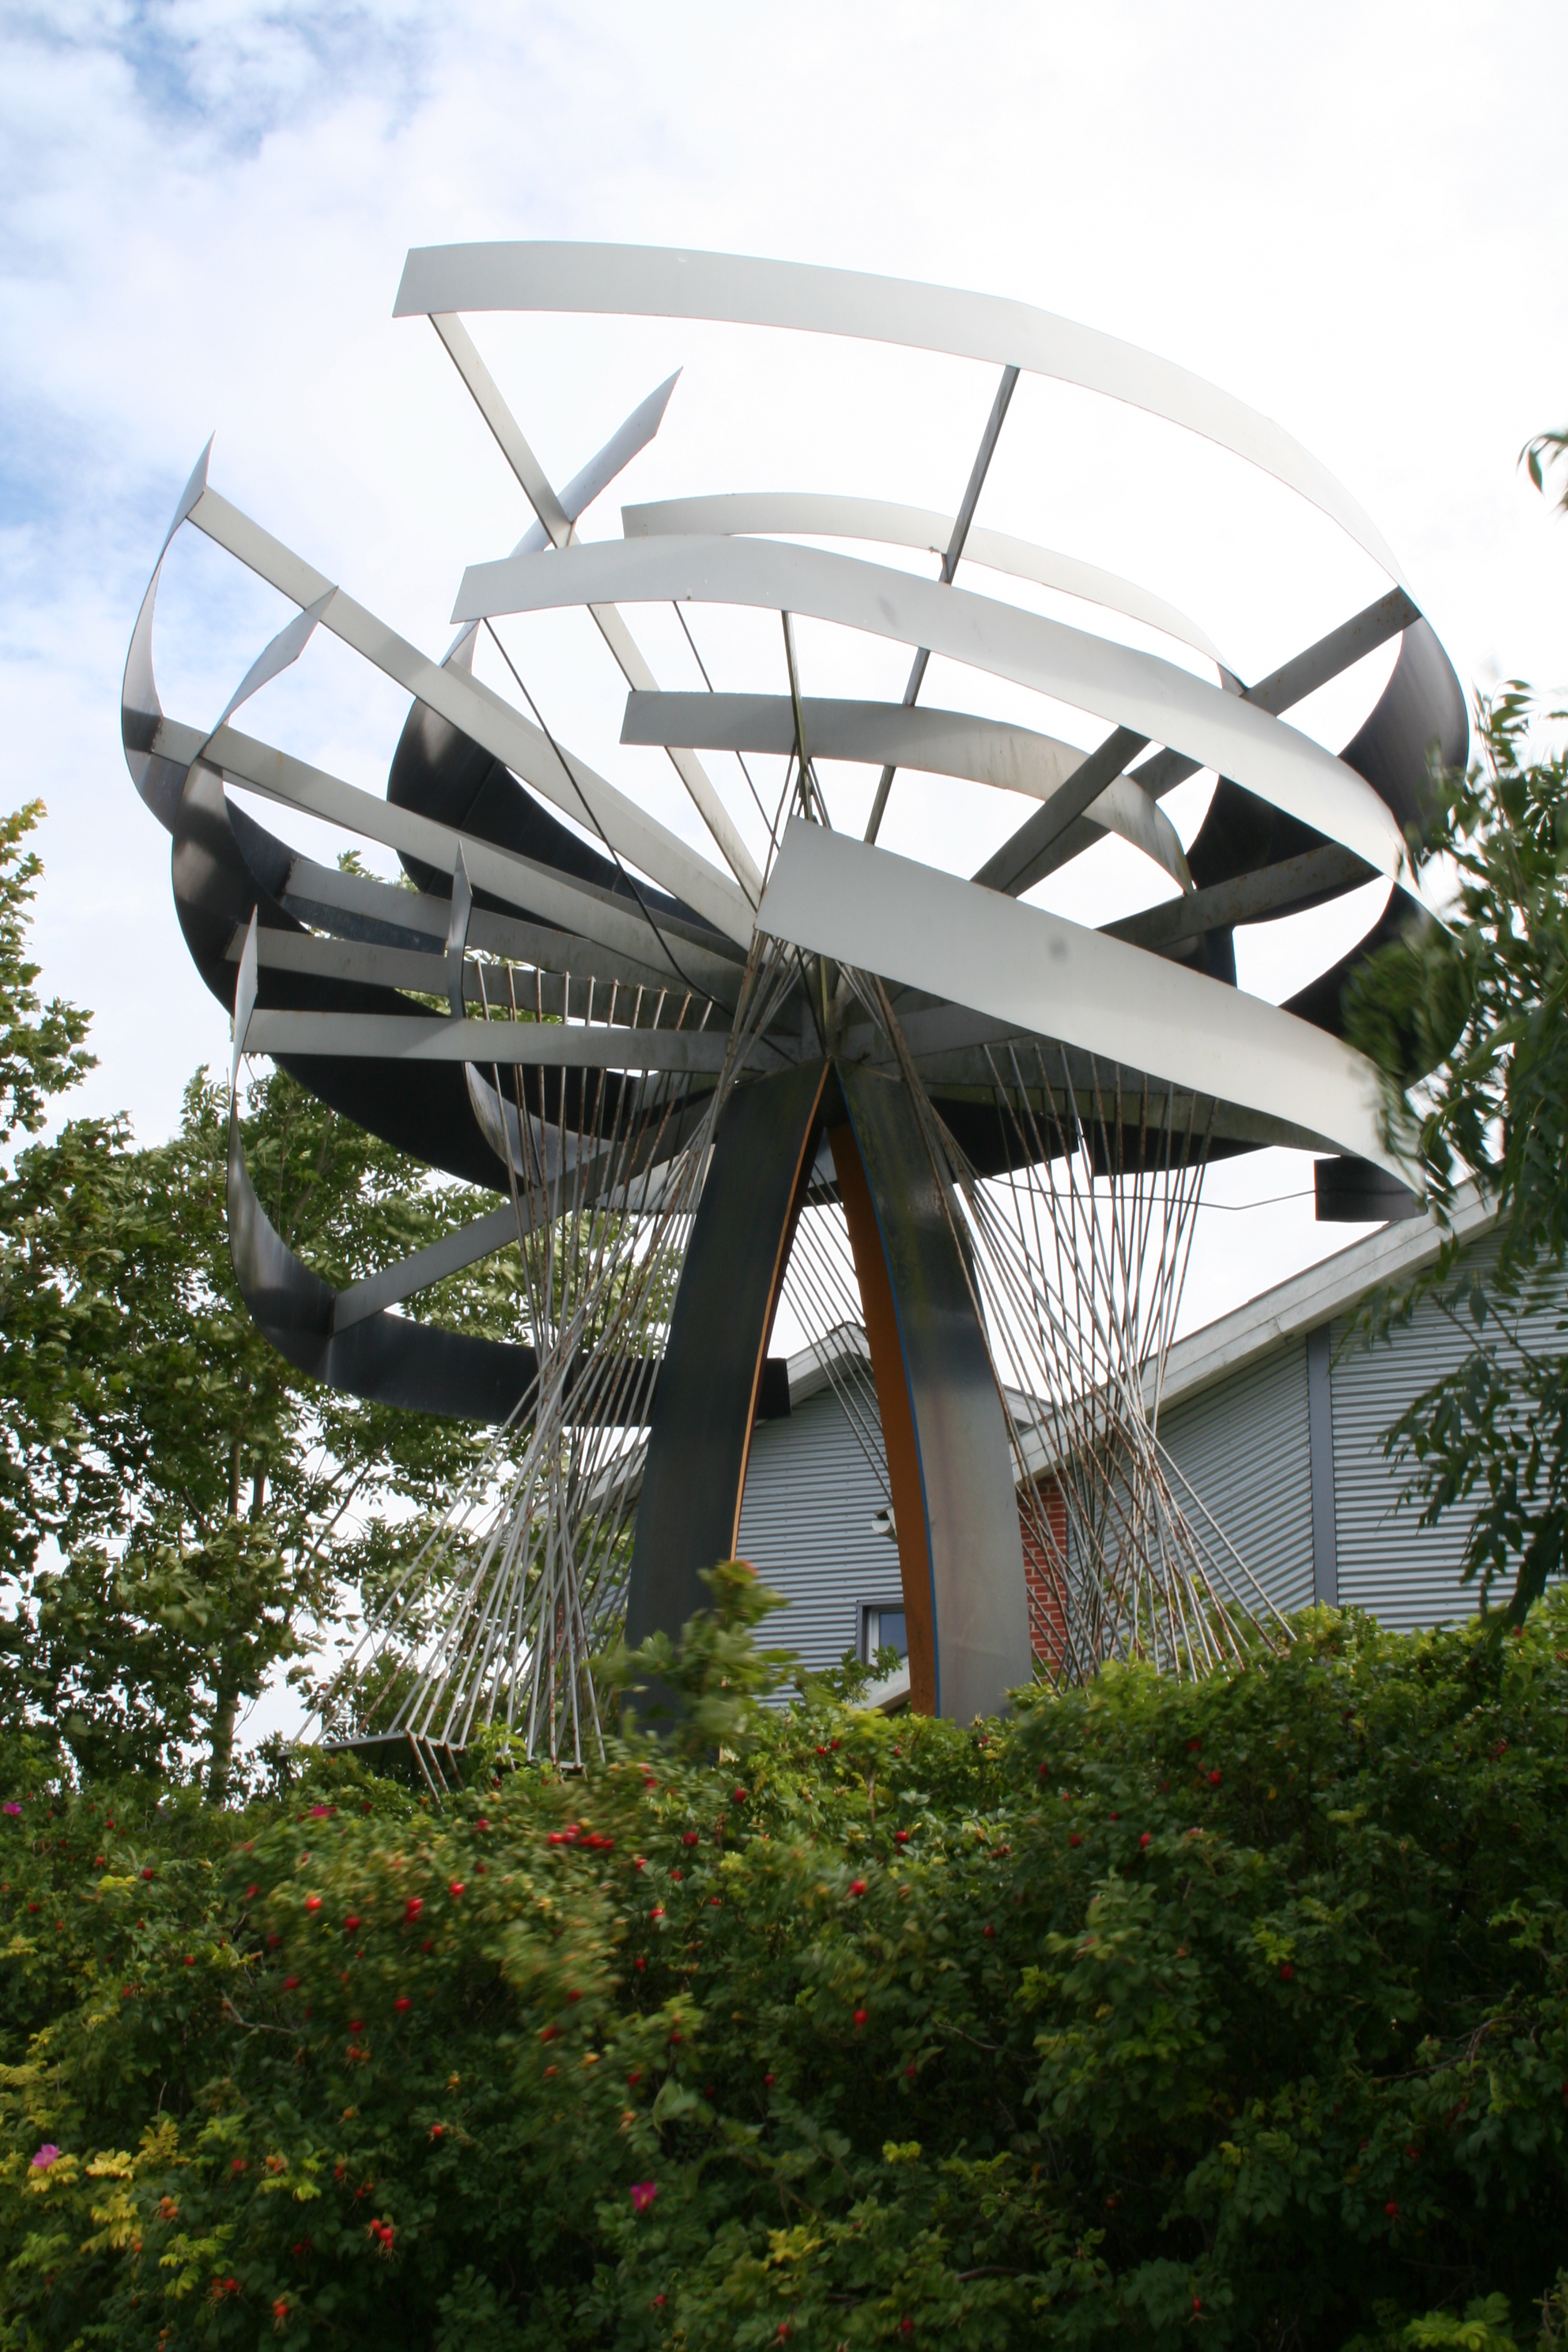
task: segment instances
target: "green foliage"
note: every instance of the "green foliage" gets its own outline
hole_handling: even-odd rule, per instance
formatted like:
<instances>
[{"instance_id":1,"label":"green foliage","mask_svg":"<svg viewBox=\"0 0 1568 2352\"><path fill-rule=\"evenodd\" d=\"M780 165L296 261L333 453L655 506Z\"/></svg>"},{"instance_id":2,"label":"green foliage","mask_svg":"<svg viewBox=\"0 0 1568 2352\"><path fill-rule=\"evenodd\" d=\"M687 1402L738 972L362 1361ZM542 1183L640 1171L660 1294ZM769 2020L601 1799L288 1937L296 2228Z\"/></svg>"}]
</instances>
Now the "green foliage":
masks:
<instances>
[{"instance_id":1,"label":"green foliage","mask_svg":"<svg viewBox=\"0 0 1568 2352\"><path fill-rule=\"evenodd\" d=\"M1388 1451L1413 1465L1409 1491L1426 1526L1458 1509L1470 1519L1464 1574L1479 1581L1483 1610L1494 1581L1513 1580L1501 1624L1516 1623L1568 1563L1568 1371L1562 1275L1568 1255L1568 748L1533 761L1523 756L1532 706L1517 685L1478 707L1483 760L1468 776L1447 779L1447 809L1431 845L1458 877L1457 899L1446 927L1433 925L1372 959L1353 994L1351 1034L1384 1072L1385 1131L1392 1145L1421 1167L1436 1215L1450 1227L1436 1262L1411 1286L1373 1302L1371 1319L1384 1330L1433 1296L1468 1339L1466 1359L1419 1396L1389 1434ZM1452 1232L1457 1188L1473 1182L1500 1217L1498 1254L1484 1276ZM1434 1076L1415 1093L1401 1079L1409 1038Z\"/></svg>"},{"instance_id":2,"label":"green foliage","mask_svg":"<svg viewBox=\"0 0 1568 2352\"><path fill-rule=\"evenodd\" d=\"M167 1145L138 1149L124 1120L81 1120L24 1151L0 1188L0 1528L17 1604L0 1630L0 1698L64 1738L83 1771L179 1770L182 1749L205 1743L211 1795L226 1793L237 1711L280 1662L305 1673L310 1631L345 1583L373 1591L447 1499L479 1443L467 1427L339 1396L296 1373L252 1323L232 1279L225 1217L227 1108L224 1090L202 1075L187 1089L180 1131ZM324 1276L342 1285L422 1245L475 1212L468 1188L411 1189L400 1157L275 1073L251 1089L243 1126L250 1166L274 1224ZM498 1260L436 1287L416 1307L460 1328L515 1336L522 1320L515 1265Z\"/></svg>"},{"instance_id":3,"label":"green foliage","mask_svg":"<svg viewBox=\"0 0 1568 2352\"><path fill-rule=\"evenodd\" d=\"M759 1652L751 1635L769 1612L782 1605L781 1596L761 1584L749 1562L732 1559L700 1574L715 1604L689 1622L678 1644L659 1632L634 1650L621 1644L598 1664L607 1685L647 1701L643 1712L671 1732L679 1753L700 1759L740 1735L752 1703L788 1683L795 1662L790 1652Z\"/></svg>"},{"instance_id":4,"label":"green foliage","mask_svg":"<svg viewBox=\"0 0 1568 2352\"><path fill-rule=\"evenodd\" d=\"M1534 488L1544 495L1546 488L1545 472L1568 461L1568 428L1562 430L1547 431L1531 437L1521 452L1520 461L1525 467ZM1563 511L1568 512L1568 480L1566 480L1557 503Z\"/></svg>"},{"instance_id":5,"label":"green foliage","mask_svg":"<svg viewBox=\"0 0 1568 2352\"><path fill-rule=\"evenodd\" d=\"M0 1825L0 2348L293 2344L536 2352L587 2347L1505 2347L1561 2341L1568 2170L1568 1605L1552 1598L1499 1654L1471 1629L1397 1638L1352 1615L1310 1614L1285 1657L1190 1686L1114 1668L1082 1693L1029 1693L1012 1723L970 1728L816 1703L784 1712L755 1704L773 1668L747 1652L759 1594L724 1570L717 1615L646 1670L725 1716L681 1748L629 1740L583 1779L522 1769L435 1807L337 1759L243 1819L128 1790L69 1791L25 1779Z\"/></svg>"},{"instance_id":6,"label":"green foliage","mask_svg":"<svg viewBox=\"0 0 1568 2352\"><path fill-rule=\"evenodd\" d=\"M77 1084L95 1059L82 1045L90 1022L89 1014L58 998L42 1007L34 988L40 968L27 959L28 911L42 866L37 853L21 846L46 814L43 803L36 800L0 820L0 1145L9 1141L17 1129L36 1135L43 1126L50 1100Z\"/></svg>"},{"instance_id":7,"label":"green foliage","mask_svg":"<svg viewBox=\"0 0 1568 2352\"><path fill-rule=\"evenodd\" d=\"M1428 924L1370 961L1351 993L1349 1034L1382 1071L1385 1140L1422 1173L1435 1214L1448 1230L1438 1259L1415 1282L1372 1301L1365 1320L1384 1334L1431 1296L1471 1339L1466 1360L1420 1395L1386 1436L1385 1452L1412 1466L1406 1492L1426 1527L1459 1509L1469 1520L1463 1574L1479 1581L1484 1616L1493 1584L1513 1573L1513 1591L1493 1630L1517 1624L1568 1563L1568 1359L1563 1276L1568 1255L1568 747L1526 756L1537 713L1530 690L1517 679L1477 704L1481 758L1466 776L1433 777L1439 818L1420 856L1435 873L1447 867L1458 887L1443 925ZM1484 1276L1452 1231L1457 1187L1468 1181L1498 1213L1500 1246ZM1520 454L1537 491L1568 452L1568 432L1535 436ZM1411 1069L1435 1074L1414 1090L1405 1084ZM1568 484L1557 503L1568 513Z\"/></svg>"}]
</instances>

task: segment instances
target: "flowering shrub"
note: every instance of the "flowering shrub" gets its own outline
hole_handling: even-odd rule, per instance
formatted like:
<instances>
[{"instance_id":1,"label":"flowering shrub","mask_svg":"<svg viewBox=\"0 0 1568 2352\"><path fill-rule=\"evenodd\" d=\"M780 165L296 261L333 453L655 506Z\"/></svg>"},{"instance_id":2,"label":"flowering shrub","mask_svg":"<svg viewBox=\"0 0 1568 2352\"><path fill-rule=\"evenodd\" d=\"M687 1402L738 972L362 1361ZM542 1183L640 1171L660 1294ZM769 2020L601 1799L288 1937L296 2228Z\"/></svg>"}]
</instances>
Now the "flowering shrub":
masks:
<instances>
[{"instance_id":1,"label":"flowering shrub","mask_svg":"<svg viewBox=\"0 0 1568 2352\"><path fill-rule=\"evenodd\" d=\"M1501 2352L1563 2322L1555 2278L1568 2239L1568 1607L1552 1600L1500 1652L1468 1630L1398 1639L1350 1614L1306 1617L1288 1655L1189 1687L1117 1669L1081 1694L1026 1696L1009 1723L976 1728L861 1714L827 1702L729 1721L719 1759L637 1740L579 1780L523 1769L434 1806L336 1759L288 1805L227 1815L138 1792L20 1786L0 1824L0 2349L289 2345L521 2352L798 2347L1358 2347L1474 2343Z\"/></svg>"}]
</instances>

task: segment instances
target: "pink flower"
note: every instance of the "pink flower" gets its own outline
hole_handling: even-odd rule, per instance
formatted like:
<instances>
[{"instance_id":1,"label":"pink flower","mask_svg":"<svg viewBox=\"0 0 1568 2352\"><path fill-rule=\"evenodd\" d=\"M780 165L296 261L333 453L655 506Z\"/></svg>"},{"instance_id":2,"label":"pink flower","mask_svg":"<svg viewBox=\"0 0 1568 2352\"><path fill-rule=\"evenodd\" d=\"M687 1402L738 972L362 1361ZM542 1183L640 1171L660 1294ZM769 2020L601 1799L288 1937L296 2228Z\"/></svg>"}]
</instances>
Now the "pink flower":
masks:
<instances>
[{"instance_id":1,"label":"pink flower","mask_svg":"<svg viewBox=\"0 0 1568 2352\"><path fill-rule=\"evenodd\" d=\"M317 1804L310 1808L310 1817L314 1818L324 1818L329 1816L333 1809L322 1804Z\"/></svg>"},{"instance_id":2,"label":"pink flower","mask_svg":"<svg viewBox=\"0 0 1568 2352\"><path fill-rule=\"evenodd\" d=\"M19 1816L22 1811L20 1803L14 1801L8 1801L4 1805L3 1811L6 1816Z\"/></svg>"},{"instance_id":3,"label":"pink flower","mask_svg":"<svg viewBox=\"0 0 1568 2352\"><path fill-rule=\"evenodd\" d=\"M652 2180L632 2185L629 2193L634 2210L638 2215L645 2213L651 2208L658 2193L658 2185Z\"/></svg>"},{"instance_id":4,"label":"pink flower","mask_svg":"<svg viewBox=\"0 0 1568 2352\"><path fill-rule=\"evenodd\" d=\"M54 2143L43 2143L30 2161L30 2168L48 2170L60 2157L60 2149Z\"/></svg>"}]
</instances>

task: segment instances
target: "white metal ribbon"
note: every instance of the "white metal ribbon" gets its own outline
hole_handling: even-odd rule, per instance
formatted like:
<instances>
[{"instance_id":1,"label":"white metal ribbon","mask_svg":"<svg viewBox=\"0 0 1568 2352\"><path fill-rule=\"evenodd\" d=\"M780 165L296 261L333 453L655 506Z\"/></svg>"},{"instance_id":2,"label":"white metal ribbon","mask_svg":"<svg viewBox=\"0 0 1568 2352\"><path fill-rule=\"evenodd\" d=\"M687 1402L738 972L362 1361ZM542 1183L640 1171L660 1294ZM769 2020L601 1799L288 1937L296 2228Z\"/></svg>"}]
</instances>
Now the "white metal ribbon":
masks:
<instances>
[{"instance_id":1,"label":"white metal ribbon","mask_svg":"<svg viewBox=\"0 0 1568 2352\"><path fill-rule=\"evenodd\" d=\"M1048 802L1087 757L1077 748L1018 726L953 710L831 698L801 698L800 715L813 758L841 760L963 778ZM628 697L621 740L629 743L689 742L706 748L788 755L795 746L795 709L791 697L734 694L634 692ZM1117 833L1158 863L1185 890L1192 885L1180 837L1168 816L1132 777L1118 776L1084 812L1093 822Z\"/></svg>"},{"instance_id":2,"label":"white metal ribbon","mask_svg":"<svg viewBox=\"0 0 1568 2352\"><path fill-rule=\"evenodd\" d=\"M790 610L917 646L1052 697L1186 755L1328 835L1391 877L1399 870L1405 848L1397 824L1370 786L1330 752L1281 720L1167 661L963 590L833 552L763 540L696 537L579 545L545 561L527 557L468 568L457 600L455 620L602 601L679 600Z\"/></svg>"},{"instance_id":3,"label":"white metal ribbon","mask_svg":"<svg viewBox=\"0 0 1568 2352\"><path fill-rule=\"evenodd\" d=\"M588 243L533 242L450 245L410 250L395 307L395 316L479 310L556 311L700 319L836 334L980 360L1068 382L1157 415L1223 446L1298 491L1331 517L1392 576L1404 583L1396 559L1363 509L1320 463L1278 425L1192 373L1115 338L1013 299L847 270L700 251Z\"/></svg>"},{"instance_id":4,"label":"white metal ribbon","mask_svg":"<svg viewBox=\"0 0 1568 2352\"><path fill-rule=\"evenodd\" d=\"M372 794L226 725L207 737L166 717L157 724L153 746L164 756L185 763L199 756L225 778L452 874L460 855L481 888L658 971L668 961L650 925L632 905L619 904L548 866L531 863L483 840ZM679 940L680 971L660 973L661 985L677 985L686 976L723 1003L733 1003L741 981L736 966L681 934Z\"/></svg>"},{"instance_id":5,"label":"white metal ribbon","mask_svg":"<svg viewBox=\"0 0 1568 2352\"><path fill-rule=\"evenodd\" d=\"M305 1055L570 1068L712 1074L722 1070L731 1044L726 1031L633 1030L586 1025L261 1009L250 1015L246 1050L275 1056Z\"/></svg>"},{"instance_id":6,"label":"white metal ribbon","mask_svg":"<svg viewBox=\"0 0 1568 2352\"><path fill-rule=\"evenodd\" d=\"M568 751L558 756L549 739L502 699L454 664L437 665L353 600L217 493L204 488L187 519L302 608L320 605L319 624L501 761L577 823L595 823L616 851L742 946L750 942L752 911L737 885Z\"/></svg>"},{"instance_id":7,"label":"white metal ribbon","mask_svg":"<svg viewBox=\"0 0 1568 2352\"><path fill-rule=\"evenodd\" d=\"M967 1005L990 1018L1313 1132L1331 1150L1370 1160L1409 1181L1383 1142L1377 1114L1378 1085L1373 1065L1337 1039L1275 1006L1038 908L798 819L791 819L759 913L759 929L802 948Z\"/></svg>"},{"instance_id":8,"label":"white metal ribbon","mask_svg":"<svg viewBox=\"0 0 1568 2352\"><path fill-rule=\"evenodd\" d=\"M843 538L918 549L941 557L952 538L953 521L933 510L865 498L809 493L736 493L688 498L622 508L623 534L627 538L697 535ZM964 541L962 562L1025 579L1117 612L1186 644L1228 673L1229 667L1205 632L1173 604L1137 585L1090 562L973 524Z\"/></svg>"}]
</instances>

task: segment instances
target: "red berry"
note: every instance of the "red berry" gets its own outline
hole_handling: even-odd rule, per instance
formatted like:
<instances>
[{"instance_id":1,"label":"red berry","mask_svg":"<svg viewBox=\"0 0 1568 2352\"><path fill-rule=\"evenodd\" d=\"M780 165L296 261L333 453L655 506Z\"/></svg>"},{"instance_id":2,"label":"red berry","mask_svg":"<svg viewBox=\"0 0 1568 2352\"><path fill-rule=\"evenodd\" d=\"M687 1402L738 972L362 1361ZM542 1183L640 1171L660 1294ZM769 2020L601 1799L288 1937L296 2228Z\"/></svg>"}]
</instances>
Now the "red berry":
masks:
<instances>
[{"instance_id":1,"label":"red berry","mask_svg":"<svg viewBox=\"0 0 1568 2352\"><path fill-rule=\"evenodd\" d=\"M1210 1786L1216 1786L1221 1784L1222 1775L1218 1769L1215 1769L1207 1775Z\"/></svg>"},{"instance_id":2,"label":"red berry","mask_svg":"<svg viewBox=\"0 0 1568 2352\"><path fill-rule=\"evenodd\" d=\"M410 1998L406 1996L400 1996L395 1999L394 2007L395 2012L402 2013L406 2012L412 2006Z\"/></svg>"},{"instance_id":3,"label":"red berry","mask_svg":"<svg viewBox=\"0 0 1568 2352\"><path fill-rule=\"evenodd\" d=\"M848 1892L852 1897L859 1897L867 1892L867 1883L862 1879L852 1880L849 1885Z\"/></svg>"},{"instance_id":4,"label":"red berry","mask_svg":"<svg viewBox=\"0 0 1568 2352\"><path fill-rule=\"evenodd\" d=\"M1145 1849L1152 1843L1151 1832L1142 1832L1140 1837L1140 1847Z\"/></svg>"},{"instance_id":5,"label":"red berry","mask_svg":"<svg viewBox=\"0 0 1568 2352\"><path fill-rule=\"evenodd\" d=\"M906 1829L901 1829L895 1832L895 1843L900 1845L907 1844L910 1841L911 1833Z\"/></svg>"},{"instance_id":6,"label":"red berry","mask_svg":"<svg viewBox=\"0 0 1568 2352\"><path fill-rule=\"evenodd\" d=\"M1281 1963L1279 1973L1281 1979L1287 1980L1292 1979L1294 1975L1293 1965L1288 1962Z\"/></svg>"},{"instance_id":7,"label":"red berry","mask_svg":"<svg viewBox=\"0 0 1568 2352\"><path fill-rule=\"evenodd\" d=\"M853 2022L858 2031L868 2021L868 2012L863 2008L858 2008L853 2014Z\"/></svg>"},{"instance_id":8,"label":"red berry","mask_svg":"<svg viewBox=\"0 0 1568 2352\"><path fill-rule=\"evenodd\" d=\"M1069 1836L1069 1847L1078 1848L1081 1843L1079 1835L1072 1832Z\"/></svg>"},{"instance_id":9,"label":"red berry","mask_svg":"<svg viewBox=\"0 0 1568 2352\"><path fill-rule=\"evenodd\" d=\"M683 1833L682 1843L684 1846L694 1847L700 1843L699 1833L693 1830L689 1830Z\"/></svg>"},{"instance_id":10,"label":"red berry","mask_svg":"<svg viewBox=\"0 0 1568 2352\"><path fill-rule=\"evenodd\" d=\"M321 1906L322 1898L317 1895L310 1895L306 1897L304 1907L308 1913L313 1913L319 1910Z\"/></svg>"}]
</instances>

